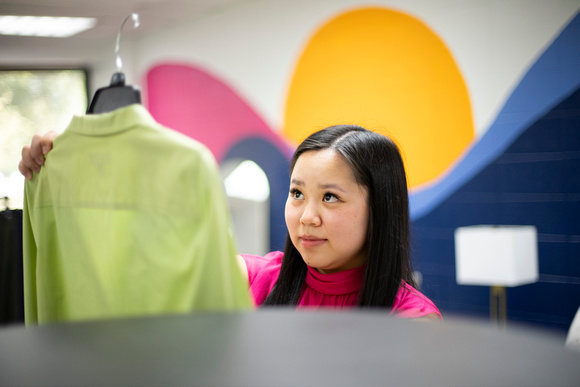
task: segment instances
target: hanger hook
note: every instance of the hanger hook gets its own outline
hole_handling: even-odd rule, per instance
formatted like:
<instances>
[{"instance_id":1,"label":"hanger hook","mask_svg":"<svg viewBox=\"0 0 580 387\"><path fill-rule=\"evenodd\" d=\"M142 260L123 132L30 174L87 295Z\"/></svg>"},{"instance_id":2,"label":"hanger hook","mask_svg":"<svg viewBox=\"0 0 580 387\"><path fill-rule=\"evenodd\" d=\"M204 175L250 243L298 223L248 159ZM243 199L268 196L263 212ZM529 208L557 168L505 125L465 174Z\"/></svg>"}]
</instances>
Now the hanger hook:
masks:
<instances>
[{"instance_id":1,"label":"hanger hook","mask_svg":"<svg viewBox=\"0 0 580 387\"><path fill-rule=\"evenodd\" d=\"M120 26L116 42L116 46L115 50L116 54L116 60L117 72L121 72L123 63L119 52L120 50L120 42L122 30L124 25L129 18L133 19L134 27L132 28L137 28L140 24L139 20L139 16L137 13L133 13L125 17Z\"/></svg>"}]
</instances>

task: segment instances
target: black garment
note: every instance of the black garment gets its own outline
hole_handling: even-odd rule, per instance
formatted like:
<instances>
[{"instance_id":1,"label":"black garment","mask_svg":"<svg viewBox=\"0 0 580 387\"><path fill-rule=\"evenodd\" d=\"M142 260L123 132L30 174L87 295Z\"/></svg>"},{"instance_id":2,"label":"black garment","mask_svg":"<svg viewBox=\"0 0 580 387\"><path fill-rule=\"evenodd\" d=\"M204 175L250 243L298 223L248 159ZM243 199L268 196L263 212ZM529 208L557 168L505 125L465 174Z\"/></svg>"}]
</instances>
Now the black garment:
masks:
<instances>
[{"instance_id":1,"label":"black garment","mask_svg":"<svg viewBox=\"0 0 580 387\"><path fill-rule=\"evenodd\" d=\"M0 325L19 323L24 323L23 278L22 221L22 210L12 210L8 209L0 213Z\"/></svg>"}]
</instances>

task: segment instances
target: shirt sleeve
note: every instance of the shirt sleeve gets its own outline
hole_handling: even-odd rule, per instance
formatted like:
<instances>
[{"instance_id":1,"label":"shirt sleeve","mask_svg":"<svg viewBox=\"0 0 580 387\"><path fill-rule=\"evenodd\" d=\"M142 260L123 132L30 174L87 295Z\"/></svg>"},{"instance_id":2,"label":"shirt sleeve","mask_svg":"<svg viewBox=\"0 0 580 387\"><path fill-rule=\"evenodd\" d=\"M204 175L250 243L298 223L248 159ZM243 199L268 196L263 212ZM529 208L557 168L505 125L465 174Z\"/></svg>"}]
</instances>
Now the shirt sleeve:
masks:
<instances>
[{"instance_id":1,"label":"shirt sleeve","mask_svg":"<svg viewBox=\"0 0 580 387\"><path fill-rule=\"evenodd\" d=\"M30 191L33 187L34 182L26 181L25 183L23 207L23 261L24 305L25 311L24 315L26 324L38 323L37 306L36 271L37 246L33 230L33 226L30 211L31 204L29 203L30 199Z\"/></svg>"},{"instance_id":2,"label":"shirt sleeve","mask_svg":"<svg viewBox=\"0 0 580 387\"><path fill-rule=\"evenodd\" d=\"M196 269L199 274L195 276L195 280L191 285L191 291L193 298L192 304L199 310L234 310L251 308L252 304L247 292L246 282L238 266L236 259L237 248L233 234L233 229L222 182L215 161L209 151L205 149L199 152L200 158L195 168L191 168L193 186L197 189L195 197L199 208L199 226L197 230L189 230L191 243L191 251L196 255Z\"/></svg>"},{"instance_id":3,"label":"shirt sleeve","mask_svg":"<svg viewBox=\"0 0 580 387\"><path fill-rule=\"evenodd\" d=\"M402 318L416 318L425 316L431 314L435 314L442 320L442 316L439 310L433 302L423 294L406 283L403 283L395 299L392 313L395 317Z\"/></svg>"},{"instance_id":4,"label":"shirt sleeve","mask_svg":"<svg viewBox=\"0 0 580 387\"><path fill-rule=\"evenodd\" d=\"M283 253L279 251L273 251L262 257L262 256L242 254L248 270L248 279L250 287L250 292L254 299L256 305L261 305L268 295L274 286L278 278L280 271L283 255Z\"/></svg>"}]
</instances>

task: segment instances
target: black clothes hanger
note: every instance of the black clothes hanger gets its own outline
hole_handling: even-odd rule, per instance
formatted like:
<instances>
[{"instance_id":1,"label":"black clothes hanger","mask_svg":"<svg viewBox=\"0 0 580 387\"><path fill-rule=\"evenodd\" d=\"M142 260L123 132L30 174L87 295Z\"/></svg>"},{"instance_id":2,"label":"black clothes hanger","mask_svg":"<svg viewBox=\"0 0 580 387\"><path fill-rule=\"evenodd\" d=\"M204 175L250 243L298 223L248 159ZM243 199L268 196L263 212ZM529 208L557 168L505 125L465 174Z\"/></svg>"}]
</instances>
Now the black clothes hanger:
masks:
<instances>
[{"instance_id":1,"label":"black clothes hanger","mask_svg":"<svg viewBox=\"0 0 580 387\"><path fill-rule=\"evenodd\" d=\"M116 47L116 61L117 71L113 75L109 86L100 88L97 90L87 111L87 114L98 114L112 111L122 107L137 103L141 103L141 93L139 89L133 86L125 85L125 76L122 70L122 61L119 53L120 47L120 40L122 29L126 21L130 18L133 20L135 29L139 26L139 18L138 14L134 13L127 16L121 24L117 38Z\"/></svg>"},{"instance_id":2,"label":"black clothes hanger","mask_svg":"<svg viewBox=\"0 0 580 387\"><path fill-rule=\"evenodd\" d=\"M96 92L88 110L87 109L87 114L98 114L112 111L122 107L137 103L141 103L141 95L140 90L133 86L129 86L125 85L125 75L120 72L113 73L113 76L110 85L107 87L99 88Z\"/></svg>"}]
</instances>

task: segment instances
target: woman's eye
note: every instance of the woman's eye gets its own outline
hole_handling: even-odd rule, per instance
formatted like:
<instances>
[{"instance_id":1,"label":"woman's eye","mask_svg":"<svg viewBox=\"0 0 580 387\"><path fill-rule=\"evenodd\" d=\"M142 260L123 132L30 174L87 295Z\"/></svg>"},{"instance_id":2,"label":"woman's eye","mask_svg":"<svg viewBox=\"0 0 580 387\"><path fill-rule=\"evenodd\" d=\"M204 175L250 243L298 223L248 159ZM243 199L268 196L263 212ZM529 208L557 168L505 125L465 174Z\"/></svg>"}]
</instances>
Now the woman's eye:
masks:
<instances>
[{"instance_id":1,"label":"woman's eye","mask_svg":"<svg viewBox=\"0 0 580 387\"><path fill-rule=\"evenodd\" d=\"M338 201L338 199L335 195L328 193L324 195L324 201L329 203L333 203Z\"/></svg>"},{"instance_id":2,"label":"woman's eye","mask_svg":"<svg viewBox=\"0 0 580 387\"><path fill-rule=\"evenodd\" d=\"M290 191L292 197L295 199L301 200L303 198L303 194L299 191L294 189Z\"/></svg>"}]
</instances>

